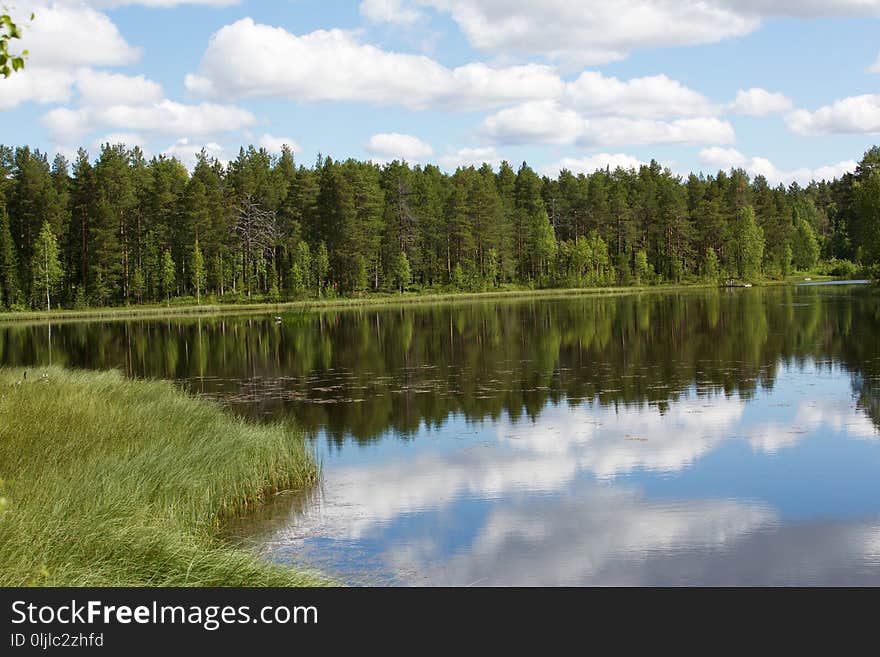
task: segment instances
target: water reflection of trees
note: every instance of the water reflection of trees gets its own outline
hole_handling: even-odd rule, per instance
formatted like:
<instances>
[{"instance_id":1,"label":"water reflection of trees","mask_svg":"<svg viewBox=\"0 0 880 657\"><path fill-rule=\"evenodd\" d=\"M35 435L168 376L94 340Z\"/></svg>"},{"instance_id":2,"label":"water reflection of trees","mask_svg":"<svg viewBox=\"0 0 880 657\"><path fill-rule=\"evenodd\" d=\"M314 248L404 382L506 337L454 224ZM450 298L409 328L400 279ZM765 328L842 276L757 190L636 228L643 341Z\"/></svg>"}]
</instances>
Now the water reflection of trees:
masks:
<instances>
[{"instance_id":1,"label":"water reflection of trees","mask_svg":"<svg viewBox=\"0 0 880 657\"><path fill-rule=\"evenodd\" d=\"M737 394L745 398L773 385L780 364L840 363L853 373L853 386L864 411L880 426L880 354L874 331L880 319L879 297L869 288L816 288L721 291L470 304L288 315L280 325L271 318L238 318L60 325L53 328L53 362L60 365L123 369L134 375L179 379L200 393L224 399L239 411L258 416L293 416L309 430L324 426L335 441L348 434L367 441L391 429L409 436L422 425L439 426L454 412L474 421L507 415L536 417L548 403L594 403L618 406L652 404L662 410L685 394ZM49 357L45 326L12 326L0 330L0 362L7 364L46 363Z\"/></svg>"}]
</instances>

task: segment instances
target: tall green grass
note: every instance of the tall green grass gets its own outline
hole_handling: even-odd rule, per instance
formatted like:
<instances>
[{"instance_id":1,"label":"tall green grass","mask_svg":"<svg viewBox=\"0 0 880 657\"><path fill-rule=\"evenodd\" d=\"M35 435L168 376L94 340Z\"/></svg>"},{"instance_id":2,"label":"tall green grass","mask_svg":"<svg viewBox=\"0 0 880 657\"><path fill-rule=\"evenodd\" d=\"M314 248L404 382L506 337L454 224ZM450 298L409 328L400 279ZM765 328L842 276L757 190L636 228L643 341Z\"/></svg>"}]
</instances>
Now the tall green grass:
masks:
<instances>
[{"instance_id":1,"label":"tall green grass","mask_svg":"<svg viewBox=\"0 0 880 657\"><path fill-rule=\"evenodd\" d=\"M294 586L321 584L320 577L271 564L223 542L218 531L222 519L258 504L276 491L307 487L317 479L317 466L298 433L281 426L256 426L234 418L207 402L190 397L166 382L129 381L117 373L71 372L56 368L43 370L0 370L0 498L7 499L0 518L0 586Z\"/></svg>"}]
</instances>

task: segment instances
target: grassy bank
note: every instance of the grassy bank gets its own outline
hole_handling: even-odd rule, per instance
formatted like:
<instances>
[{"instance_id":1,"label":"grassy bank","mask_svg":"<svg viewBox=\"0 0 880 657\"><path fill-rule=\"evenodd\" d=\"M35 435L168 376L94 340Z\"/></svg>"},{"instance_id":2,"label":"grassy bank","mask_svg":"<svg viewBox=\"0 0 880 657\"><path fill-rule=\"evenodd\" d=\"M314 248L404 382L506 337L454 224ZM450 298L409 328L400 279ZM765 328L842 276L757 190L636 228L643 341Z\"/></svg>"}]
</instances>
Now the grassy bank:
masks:
<instances>
[{"instance_id":1,"label":"grassy bank","mask_svg":"<svg viewBox=\"0 0 880 657\"><path fill-rule=\"evenodd\" d=\"M317 479L317 467L298 433L280 426L254 426L234 418L209 403L189 397L166 382L129 381L117 373L89 373L51 369L30 371L26 379L22 370L0 370L0 478L4 479L0 497L7 499L0 520L0 586L288 586L319 584L319 577L270 564L246 552L228 546L217 535L222 518L256 505L277 491L306 487Z\"/></svg>"},{"instance_id":2,"label":"grassy bank","mask_svg":"<svg viewBox=\"0 0 880 657\"><path fill-rule=\"evenodd\" d=\"M398 294L371 294L361 297L269 303L203 304L142 305L123 307L93 308L78 310L28 311L0 312L0 322L31 321L92 319L127 319L178 316L199 316L245 314L262 314L276 312L304 311L341 309L490 300L533 298L552 298L593 295L613 295L661 291L688 290L718 286L710 284L695 283L673 285L584 288L522 289L502 289L484 292L456 292L452 293L430 292Z\"/></svg>"}]
</instances>

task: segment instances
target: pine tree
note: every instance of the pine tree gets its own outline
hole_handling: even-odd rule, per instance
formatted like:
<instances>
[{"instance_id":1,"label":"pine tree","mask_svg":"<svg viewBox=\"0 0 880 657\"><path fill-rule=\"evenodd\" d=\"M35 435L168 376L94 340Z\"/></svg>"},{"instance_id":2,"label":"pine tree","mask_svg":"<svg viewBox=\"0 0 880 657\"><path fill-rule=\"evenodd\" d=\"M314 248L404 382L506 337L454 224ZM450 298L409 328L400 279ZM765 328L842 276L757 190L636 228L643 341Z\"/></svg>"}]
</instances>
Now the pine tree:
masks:
<instances>
[{"instance_id":1,"label":"pine tree","mask_svg":"<svg viewBox=\"0 0 880 657\"><path fill-rule=\"evenodd\" d=\"M13 307L18 301L19 286L18 281L18 267L15 244L10 229L9 220L5 205L0 196L0 297L0 301L8 308Z\"/></svg>"}]
</instances>

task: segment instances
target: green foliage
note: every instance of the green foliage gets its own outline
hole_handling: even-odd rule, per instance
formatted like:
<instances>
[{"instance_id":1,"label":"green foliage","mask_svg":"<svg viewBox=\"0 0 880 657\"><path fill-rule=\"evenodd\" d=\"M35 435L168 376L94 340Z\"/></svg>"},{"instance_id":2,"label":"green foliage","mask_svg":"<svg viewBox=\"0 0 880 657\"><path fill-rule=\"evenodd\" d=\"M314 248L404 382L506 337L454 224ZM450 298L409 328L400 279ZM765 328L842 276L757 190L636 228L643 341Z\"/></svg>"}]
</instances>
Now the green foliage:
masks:
<instances>
[{"instance_id":1,"label":"green foliage","mask_svg":"<svg viewBox=\"0 0 880 657\"><path fill-rule=\"evenodd\" d=\"M294 261L291 266L288 278L288 282L290 293L295 299L301 298L305 293L307 289L305 283L302 270L298 262Z\"/></svg>"},{"instance_id":2,"label":"green foliage","mask_svg":"<svg viewBox=\"0 0 880 657\"><path fill-rule=\"evenodd\" d=\"M146 279L143 270L140 266L136 266L132 275L131 290L137 302L139 303L143 302L144 296L146 294L147 288Z\"/></svg>"},{"instance_id":3,"label":"green foliage","mask_svg":"<svg viewBox=\"0 0 880 657\"><path fill-rule=\"evenodd\" d=\"M196 291L197 303L201 305L201 291L205 288L207 279L204 257L199 244L198 238L196 238L193 248L190 266L190 274L192 278L192 284Z\"/></svg>"},{"instance_id":4,"label":"green foliage","mask_svg":"<svg viewBox=\"0 0 880 657\"><path fill-rule=\"evenodd\" d=\"M542 210L534 214L534 223L532 229L533 251L536 262L535 276L544 276L550 273L557 253L557 243L554 230L546 211Z\"/></svg>"},{"instance_id":5,"label":"green foliage","mask_svg":"<svg viewBox=\"0 0 880 657\"><path fill-rule=\"evenodd\" d=\"M323 294L327 282L327 278L330 268L329 253L327 249L326 243L322 241L313 260L314 276L317 291L319 296Z\"/></svg>"},{"instance_id":6,"label":"green foliage","mask_svg":"<svg viewBox=\"0 0 880 657\"><path fill-rule=\"evenodd\" d=\"M500 271L498 251L494 248L490 248L488 252L485 267L485 280L489 287L495 287L498 283Z\"/></svg>"},{"instance_id":7,"label":"green foliage","mask_svg":"<svg viewBox=\"0 0 880 657\"><path fill-rule=\"evenodd\" d=\"M352 292L359 295L364 293L368 289L369 281L366 260L362 254L355 257L355 263L353 275Z\"/></svg>"},{"instance_id":8,"label":"green foliage","mask_svg":"<svg viewBox=\"0 0 880 657\"><path fill-rule=\"evenodd\" d=\"M757 221L753 207L747 206L740 211L733 226L732 244L728 247L734 254L734 259L737 275L743 280L754 280L760 276L765 246L764 234Z\"/></svg>"},{"instance_id":9,"label":"green foliage","mask_svg":"<svg viewBox=\"0 0 880 657\"><path fill-rule=\"evenodd\" d=\"M703 267L703 277L707 282L714 283L719 282L721 274L721 269L719 260L715 251L712 247L709 247L706 252Z\"/></svg>"},{"instance_id":10,"label":"green foliage","mask_svg":"<svg viewBox=\"0 0 880 657\"><path fill-rule=\"evenodd\" d=\"M51 311L51 296L62 276L62 268L59 258L59 247L55 236L50 225L47 220L43 225L36 242L34 256L32 260L34 291L41 290L46 302L46 310Z\"/></svg>"},{"instance_id":11,"label":"green foliage","mask_svg":"<svg viewBox=\"0 0 880 657\"><path fill-rule=\"evenodd\" d=\"M632 283L632 272L630 264L630 259L628 253L620 252L615 259L615 268L618 285L627 286Z\"/></svg>"},{"instance_id":12,"label":"green foliage","mask_svg":"<svg viewBox=\"0 0 880 657\"><path fill-rule=\"evenodd\" d=\"M312 259L308 243L304 241L300 241L297 245L294 255L293 264L297 267L299 276L301 280L302 289L292 286L293 294L300 295L312 288L311 281L315 279L312 275Z\"/></svg>"},{"instance_id":13,"label":"green foliage","mask_svg":"<svg viewBox=\"0 0 880 657\"><path fill-rule=\"evenodd\" d=\"M9 309L18 302L18 281L17 272L18 268L15 245L10 231L9 218L5 206L0 198L0 296L0 300Z\"/></svg>"},{"instance_id":14,"label":"green foliage","mask_svg":"<svg viewBox=\"0 0 880 657\"><path fill-rule=\"evenodd\" d=\"M797 270L804 271L808 271L814 268L818 262L820 253L820 247L815 232L810 224L803 217L797 217L795 232L790 246L791 256L791 260Z\"/></svg>"},{"instance_id":15,"label":"green foliage","mask_svg":"<svg viewBox=\"0 0 880 657\"><path fill-rule=\"evenodd\" d=\"M168 301L176 290L176 279L177 275L176 266L172 257L170 251L166 250L163 254L161 268L161 283L163 292Z\"/></svg>"},{"instance_id":16,"label":"green foliage","mask_svg":"<svg viewBox=\"0 0 880 657\"><path fill-rule=\"evenodd\" d=\"M426 291L446 286L473 291L509 284L528 287L629 285L687 281L706 275L706 254L713 250L719 272L750 280L785 277L793 267L819 270L818 258L854 261L864 266L880 259L880 149L869 150L855 173L831 182L772 187L761 175L751 180L741 171L683 179L654 162L635 169L600 170L585 176L562 171L557 178L541 177L530 166L462 167L449 176L433 165L412 167L399 161L385 165L320 158L313 168L297 167L289 150L276 157L251 145L226 165L201 153L191 173L175 158L157 157L148 161L140 149L104 143L94 163L82 149L70 167L64 157L49 158L37 149L0 147L0 298L7 307L44 305L44 285L38 285L33 275L40 231L47 221L56 237L64 275L52 292L53 306L116 305L205 296L231 301L360 295L398 288L395 272L398 255L404 252L410 267L410 286ZM176 267L172 284L170 276L166 252ZM203 261L197 266L196 243Z\"/></svg>"},{"instance_id":17,"label":"green foliage","mask_svg":"<svg viewBox=\"0 0 880 657\"><path fill-rule=\"evenodd\" d=\"M232 417L210 403L187 396L169 383L127 380L119 373L76 373L53 368L24 381L21 370L0 370L0 416L0 477L6 481L2 494L12 501L0 524L0 585L18 587L29 583L46 586L283 586L319 583L313 576L269 564L246 551L230 547L218 538L219 521L269 498L279 491L304 488L316 480L317 470L299 432L275 425L253 425Z\"/></svg>"},{"instance_id":18,"label":"green foliage","mask_svg":"<svg viewBox=\"0 0 880 657\"><path fill-rule=\"evenodd\" d=\"M404 252L401 251L395 260L393 272L392 273L395 286L400 292L404 292L411 282L412 276L409 260Z\"/></svg>"},{"instance_id":19,"label":"green foliage","mask_svg":"<svg viewBox=\"0 0 880 657\"><path fill-rule=\"evenodd\" d=\"M652 267L648 261L647 253L643 250L639 250L636 254L635 263L635 280L637 285L649 284L653 282L654 276L654 272Z\"/></svg>"},{"instance_id":20,"label":"green foliage","mask_svg":"<svg viewBox=\"0 0 880 657\"><path fill-rule=\"evenodd\" d=\"M0 74L5 78L11 77L12 73L23 69L28 55L27 49L17 55L10 51L10 41L21 39L21 29L12 19L8 14L0 14ZM30 20L34 19L33 13Z\"/></svg>"},{"instance_id":21,"label":"green foliage","mask_svg":"<svg viewBox=\"0 0 880 657\"><path fill-rule=\"evenodd\" d=\"M856 179L853 185L853 196L855 207L854 213L855 217L856 231L860 237L863 257L866 264L871 265L880 263L880 148L874 147L865 157L858 167Z\"/></svg>"},{"instance_id":22,"label":"green foliage","mask_svg":"<svg viewBox=\"0 0 880 657\"><path fill-rule=\"evenodd\" d=\"M465 280L464 273L462 268L461 263L457 263L453 269L451 274L450 283L455 289L462 290L465 288Z\"/></svg>"}]
</instances>

